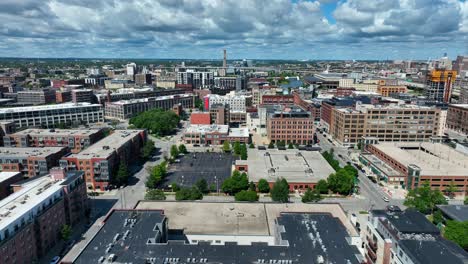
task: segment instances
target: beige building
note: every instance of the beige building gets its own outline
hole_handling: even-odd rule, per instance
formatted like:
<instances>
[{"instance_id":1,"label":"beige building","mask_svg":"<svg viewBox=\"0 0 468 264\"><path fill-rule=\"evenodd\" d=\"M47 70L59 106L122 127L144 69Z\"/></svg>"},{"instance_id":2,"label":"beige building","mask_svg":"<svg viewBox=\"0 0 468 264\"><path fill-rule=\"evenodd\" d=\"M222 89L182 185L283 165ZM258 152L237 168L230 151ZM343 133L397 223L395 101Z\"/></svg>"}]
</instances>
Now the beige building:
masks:
<instances>
[{"instance_id":1,"label":"beige building","mask_svg":"<svg viewBox=\"0 0 468 264\"><path fill-rule=\"evenodd\" d=\"M363 136L377 138L381 141L427 141L432 137L437 136L440 130L439 126L441 115L441 109L411 105L391 105L387 106L361 105L357 105L356 109L346 108L333 109L333 117L331 121L330 133L336 141L345 146L354 146L361 140Z\"/></svg>"}]
</instances>

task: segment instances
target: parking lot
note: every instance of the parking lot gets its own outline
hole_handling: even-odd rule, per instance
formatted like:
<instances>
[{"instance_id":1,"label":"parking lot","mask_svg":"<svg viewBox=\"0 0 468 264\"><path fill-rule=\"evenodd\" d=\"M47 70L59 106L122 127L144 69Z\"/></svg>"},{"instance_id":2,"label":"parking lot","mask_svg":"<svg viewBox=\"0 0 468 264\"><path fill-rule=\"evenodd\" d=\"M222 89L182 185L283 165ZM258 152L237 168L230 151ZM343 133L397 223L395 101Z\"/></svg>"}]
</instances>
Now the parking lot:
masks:
<instances>
[{"instance_id":1,"label":"parking lot","mask_svg":"<svg viewBox=\"0 0 468 264\"><path fill-rule=\"evenodd\" d=\"M165 187L172 183L176 183L180 186L185 187L191 187L200 179L205 179L210 187L210 185L217 186L216 188L220 188L223 181L228 178L231 174L233 164L236 158L230 154L222 153L193 152L179 158L177 162L169 166L168 176L166 177Z\"/></svg>"}]
</instances>

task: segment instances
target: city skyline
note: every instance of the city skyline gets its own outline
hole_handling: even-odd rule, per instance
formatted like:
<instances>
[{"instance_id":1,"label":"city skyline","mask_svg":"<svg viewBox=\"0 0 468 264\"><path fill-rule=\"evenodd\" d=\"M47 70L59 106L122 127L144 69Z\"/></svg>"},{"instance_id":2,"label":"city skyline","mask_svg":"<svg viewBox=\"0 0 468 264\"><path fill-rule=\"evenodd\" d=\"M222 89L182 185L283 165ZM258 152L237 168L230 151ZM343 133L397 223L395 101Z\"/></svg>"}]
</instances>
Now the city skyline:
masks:
<instances>
[{"instance_id":1,"label":"city skyline","mask_svg":"<svg viewBox=\"0 0 468 264\"><path fill-rule=\"evenodd\" d=\"M127 1L123 3L110 0L104 1L75 0L21 1L6 0L0 3L0 17L4 22L0 35L0 57L81 58L122 58L201 59L222 59L222 49L228 49L228 58L312 60L330 59L335 60L375 60L398 59L423 60L440 57L446 52L453 60L458 54L468 54L468 2L464 0L409 1L403 0L380 0L371 2L359 0L336 1L332 0L306 1L285 0L267 1L165 1Z\"/></svg>"}]
</instances>

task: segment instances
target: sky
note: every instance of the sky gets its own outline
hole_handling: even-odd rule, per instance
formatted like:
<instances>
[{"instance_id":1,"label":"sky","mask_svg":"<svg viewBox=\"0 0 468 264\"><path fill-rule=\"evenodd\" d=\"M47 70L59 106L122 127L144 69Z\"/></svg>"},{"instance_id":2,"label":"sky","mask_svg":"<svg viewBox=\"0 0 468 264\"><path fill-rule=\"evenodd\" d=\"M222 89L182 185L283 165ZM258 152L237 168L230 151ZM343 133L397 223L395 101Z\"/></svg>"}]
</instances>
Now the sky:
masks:
<instances>
[{"instance_id":1,"label":"sky","mask_svg":"<svg viewBox=\"0 0 468 264\"><path fill-rule=\"evenodd\" d=\"M468 0L253 0L9 0L0 0L0 57L83 58L168 58L191 59L222 59L222 49L227 49L229 59L248 59L349 60L421 59L440 58L445 52L452 60L458 55L468 55Z\"/></svg>"}]
</instances>

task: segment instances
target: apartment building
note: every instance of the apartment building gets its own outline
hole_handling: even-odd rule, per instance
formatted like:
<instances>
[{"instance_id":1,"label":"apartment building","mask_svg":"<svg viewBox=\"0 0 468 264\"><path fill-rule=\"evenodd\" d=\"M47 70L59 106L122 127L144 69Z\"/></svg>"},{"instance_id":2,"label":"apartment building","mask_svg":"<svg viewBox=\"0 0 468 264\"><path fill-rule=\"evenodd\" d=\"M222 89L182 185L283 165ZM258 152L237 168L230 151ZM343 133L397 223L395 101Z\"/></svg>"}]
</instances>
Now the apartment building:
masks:
<instances>
[{"instance_id":1,"label":"apartment building","mask_svg":"<svg viewBox=\"0 0 468 264\"><path fill-rule=\"evenodd\" d=\"M427 141L432 137L437 136L439 131L440 113L441 110L437 108L413 105L390 105L386 106L376 105L365 105L357 104L355 109L349 108L337 108L333 109L333 116L330 127L330 135L343 146L353 146L359 143L362 137L375 137L382 141Z\"/></svg>"},{"instance_id":2,"label":"apartment building","mask_svg":"<svg viewBox=\"0 0 468 264\"><path fill-rule=\"evenodd\" d=\"M468 104L452 104L448 107L446 123L446 128L450 130L468 135Z\"/></svg>"},{"instance_id":3,"label":"apartment building","mask_svg":"<svg viewBox=\"0 0 468 264\"><path fill-rule=\"evenodd\" d=\"M238 91L245 90L246 88L246 80L244 77L240 76L229 76L227 77L214 77L214 86L218 89L223 90L234 91L232 90Z\"/></svg>"},{"instance_id":4,"label":"apartment building","mask_svg":"<svg viewBox=\"0 0 468 264\"><path fill-rule=\"evenodd\" d=\"M84 125L93 123L104 122L104 115L102 106L98 104L82 103L64 103L64 104L24 107L6 108L0 109L0 121L14 121L17 128L29 127L55 127L59 124L84 124Z\"/></svg>"},{"instance_id":5,"label":"apartment building","mask_svg":"<svg viewBox=\"0 0 468 264\"><path fill-rule=\"evenodd\" d=\"M95 143L104 137L104 129L80 129L76 130L72 129L26 129L3 137L5 147L68 147L72 153L77 153Z\"/></svg>"},{"instance_id":6,"label":"apartment building","mask_svg":"<svg viewBox=\"0 0 468 264\"><path fill-rule=\"evenodd\" d=\"M174 105L180 104L184 108L192 108L194 105L194 94L179 94L181 95L176 95L155 97L140 99L124 100L115 102L105 103L105 114L106 118L113 119L125 120L130 118L142 112L154 109L159 109L168 110L172 109Z\"/></svg>"},{"instance_id":7,"label":"apartment building","mask_svg":"<svg viewBox=\"0 0 468 264\"><path fill-rule=\"evenodd\" d=\"M127 165L139 159L142 148L147 139L147 134L145 130L116 130L110 135L102 139L79 153L65 156L60 160L60 167L64 168L69 171L79 170L85 172L85 177L87 188L95 190L97 189L102 191L106 190L113 181L117 172L121 162L125 162Z\"/></svg>"},{"instance_id":8,"label":"apartment building","mask_svg":"<svg viewBox=\"0 0 468 264\"><path fill-rule=\"evenodd\" d=\"M385 210L372 210L364 233L365 239L365 259L367 264L413 264L417 263L432 264L446 263L461 264L468 262L468 254L461 248L452 242L447 240L442 237L438 228L434 225L422 214L416 211L409 209L402 211L397 207L390 207Z\"/></svg>"},{"instance_id":9,"label":"apartment building","mask_svg":"<svg viewBox=\"0 0 468 264\"><path fill-rule=\"evenodd\" d=\"M214 124L212 125L190 125L186 130L183 135L183 139L186 144L215 145L220 145L227 141L232 142L236 142L236 141L247 144L249 141L249 133L247 128L231 128L227 125L218 125Z\"/></svg>"},{"instance_id":10,"label":"apartment building","mask_svg":"<svg viewBox=\"0 0 468 264\"><path fill-rule=\"evenodd\" d=\"M46 256L52 247L61 240L61 231L64 225L75 226L85 218L85 213L88 207L86 190L83 179L83 173L79 171L68 173L58 170L51 170L52 174L29 180L14 187L19 190L0 201L0 247L1 263L5 264L24 263L37 263L41 257Z\"/></svg>"},{"instance_id":11,"label":"apartment building","mask_svg":"<svg viewBox=\"0 0 468 264\"><path fill-rule=\"evenodd\" d=\"M221 104L213 104L215 105L211 105L209 110L211 122L214 124L222 125L226 125L229 124L230 119L230 115L229 106Z\"/></svg>"},{"instance_id":12,"label":"apartment building","mask_svg":"<svg viewBox=\"0 0 468 264\"><path fill-rule=\"evenodd\" d=\"M314 121L311 116L311 114L298 107L292 107L290 108L286 108L267 114L267 132L268 138L271 142L275 143L279 141L282 141L286 143L301 144L307 145L309 144L313 144L314 130Z\"/></svg>"},{"instance_id":13,"label":"apartment building","mask_svg":"<svg viewBox=\"0 0 468 264\"><path fill-rule=\"evenodd\" d=\"M235 91L231 91L230 93L223 96L215 94L210 94L205 97L205 108L209 109L211 105L220 104L229 106L230 111L241 112L246 112L247 107L251 106L252 104L252 96L250 95L239 94L234 92ZM207 104L208 107L206 107Z\"/></svg>"},{"instance_id":14,"label":"apartment building","mask_svg":"<svg viewBox=\"0 0 468 264\"><path fill-rule=\"evenodd\" d=\"M263 95L261 99L261 104L264 105L289 105L294 104L294 96L292 95Z\"/></svg>"},{"instance_id":15,"label":"apartment building","mask_svg":"<svg viewBox=\"0 0 468 264\"><path fill-rule=\"evenodd\" d=\"M192 85L192 89L208 88L213 86L214 84L214 73L212 72L196 71L188 69L179 69L179 72L177 72L177 84L187 84Z\"/></svg>"},{"instance_id":16,"label":"apartment building","mask_svg":"<svg viewBox=\"0 0 468 264\"><path fill-rule=\"evenodd\" d=\"M56 93L54 89L43 89L41 90L35 90L19 91L17 94L17 100L18 104L29 105L51 104L56 102Z\"/></svg>"},{"instance_id":17,"label":"apartment building","mask_svg":"<svg viewBox=\"0 0 468 264\"><path fill-rule=\"evenodd\" d=\"M68 153L68 149L64 147L49 147L27 148L22 148L0 147L0 167L1 171L14 172L21 172L26 177L33 177L47 174L50 168L57 166L61 157Z\"/></svg>"}]
</instances>

